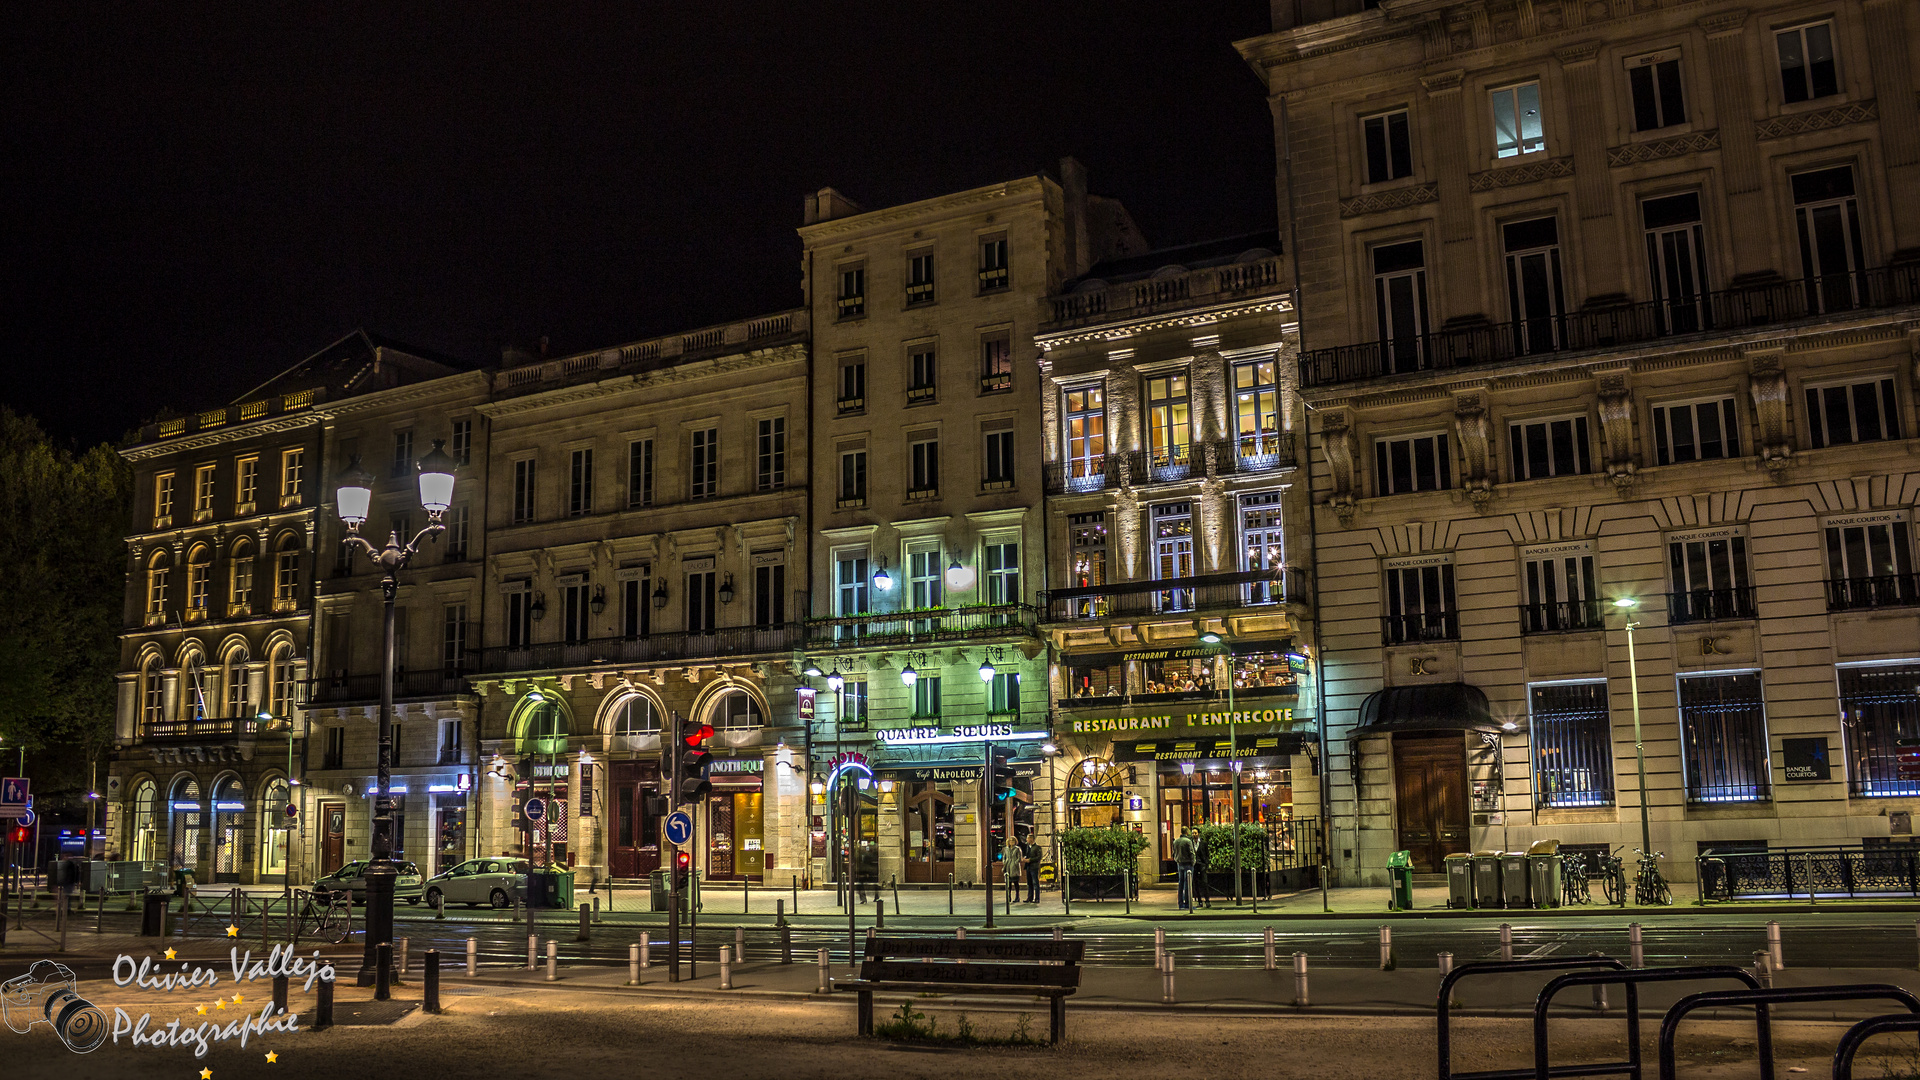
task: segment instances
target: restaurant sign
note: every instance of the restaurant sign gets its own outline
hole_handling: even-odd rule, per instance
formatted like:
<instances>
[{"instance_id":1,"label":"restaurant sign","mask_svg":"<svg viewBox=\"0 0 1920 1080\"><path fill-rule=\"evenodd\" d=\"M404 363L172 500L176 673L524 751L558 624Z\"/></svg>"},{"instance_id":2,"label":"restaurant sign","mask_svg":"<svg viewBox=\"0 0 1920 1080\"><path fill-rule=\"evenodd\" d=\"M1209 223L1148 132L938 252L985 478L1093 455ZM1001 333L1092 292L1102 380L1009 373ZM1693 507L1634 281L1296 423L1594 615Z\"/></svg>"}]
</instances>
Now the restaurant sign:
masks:
<instances>
[{"instance_id":1,"label":"restaurant sign","mask_svg":"<svg viewBox=\"0 0 1920 1080\"><path fill-rule=\"evenodd\" d=\"M1301 733L1285 733L1273 735L1246 736L1235 740L1211 737L1163 739L1115 744L1113 759L1127 761L1169 761L1242 759L1290 755L1304 752L1306 741Z\"/></svg>"},{"instance_id":2,"label":"restaurant sign","mask_svg":"<svg viewBox=\"0 0 1920 1080\"><path fill-rule=\"evenodd\" d=\"M1291 725L1294 711L1290 708L1200 712L1069 720L1070 732L1077 734L1104 732L1148 732L1193 727L1224 727L1228 725Z\"/></svg>"},{"instance_id":3,"label":"restaurant sign","mask_svg":"<svg viewBox=\"0 0 1920 1080\"><path fill-rule=\"evenodd\" d=\"M1109 806L1116 807L1122 806L1126 800L1125 792L1115 789L1079 789L1066 792L1066 802L1069 807L1079 808Z\"/></svg>"}]
</instances>

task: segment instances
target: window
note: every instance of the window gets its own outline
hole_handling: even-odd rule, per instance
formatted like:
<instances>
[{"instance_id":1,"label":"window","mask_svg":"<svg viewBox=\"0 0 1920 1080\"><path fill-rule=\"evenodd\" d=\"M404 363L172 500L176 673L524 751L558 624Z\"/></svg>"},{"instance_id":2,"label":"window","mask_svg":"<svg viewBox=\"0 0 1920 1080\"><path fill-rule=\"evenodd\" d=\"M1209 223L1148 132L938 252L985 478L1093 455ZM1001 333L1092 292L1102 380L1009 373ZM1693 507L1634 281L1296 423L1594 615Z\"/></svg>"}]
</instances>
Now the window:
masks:
<instances>
[{"instance_id":1,"label":"window","mask_svg":"<svg viewBox=\"0 0 1920 1080\"><path fill-rule=\"evenodd\" d=\"M908 254L908 274L906 286L906 302L908 306L930 303L934 300L934 256L931 250Z\"/></svg>"},{"instance_id":2,"label":"window","mask_svg":"<svg viewBox=\"0 0 1920 1080\"><path fill-rule=\"evenodd\" d=\"M1276 579L1282 576L1285 567L1283 510L1279 491L1243 494L1240 498L1241 534L1241 570L1246 571L1271 571ZM1245 585L1244 602L1251 604L1278 602L1285 600L1284 584L1276 586L1272 581L1258 581Z\"/></svg>"},{"instance_id":3,"label":"window","mask_svg":"<svg viewBox=\"0 0 1920 1080\"><path fill-rule=\"evenodd\" d=\"M395 720L390 726L389 762L396 767L402 763L403 749L403 724ZM404 843L402 839L396 835L394 841L394 854L399 856ZM394 824L396 833L403 827L400 811L396 808Z\"/></svg>"},{"instance_id":4,"label":"window","mask_svg":"<svg viewBox=\"0 0 1920 1080\"><path fill-rule=\"evenodd\" d=\"M996 672L989 684L988 690L987 712L1002 714L1018 713L1020 709L1020 676L1018 672Z\"/></svg>"},{"instance_id":5,"label":"window","mask_svg":"<svg viewBox=\"0 0 1920 1080\"><path fill-rule=\"evenodd\" d=\"M442 670L450 676L464 670L467 664L467 605L463 603L443 605Z\"/></svg>"},{"instance_id":6,"label":"window","mask_svg":"<svg viewBox=\"0 0 1920 1080\"><path fill-rule=\"evenodd\" d=\"M1914 574L1909 524L1903 513L1879 513L1829 519L1824 530L1829 576L1829 610L1855 610L1920 603L1920 594Z\"/></svg>"},{"instance_id":7,"label":"window","mask_svg":"<svg viewBox=\"0 0 1920 1080\"><path fill-rule=\"evenodd\" d=\"M1372 248L1377 323L1386 368L1395 374L1425 368L1425 336L1429 323L1423 241L1414 240Z\"/></svg>"},{"instance_id":8,"label":"window","mask_svg":"<svg viewBox=\"0 0 1920 1080\"><path fill-rule=\"evenodd\" d=\"M1268 457L1280 451L1279 405L1276 362L1270 359L1237 364L1233 368L1238 456L1243 459Z\"/></svg>"},{"instance_id":9,"label":"window","mask_svg":"<svg viewBox=\"0 0 1920 1080\"><path fill-rule=\"evenodd\" d=\"M627 567L618 571L621 587L621 603L622 635L628 639L645 638L650 632L650 613L652 608L650 567Z\"/></svg>"},{"instance_id":10,"label":"window","mask_svg":"<svg viewBox=\"0 0 1920 1080\"><path fill-rule=\"evenodd\" d=\"M1729 396L1693 402L1659 405L1652 410L1657 465L1738 457L1740 452L1734 399Z\"/></svg>"},{"instance_id":11,"label":"window","mask_svg":"<svg viewBox=\"0 0 1920 1080\"><path fill-rule=\"evenodd\" d=\"M473 423L471 419L460 419L452 422L449 452L458 466L466 466L471 464Z\"/></svg>"},{"instance_id":12,"label":"window","mask_svg":"<svg viewBox=\"0 0 1920 1080\"><path fill-rule=\"evenodd\" d=\"M340 769L344 767L345 728L337 727L327 727L322 769Z\"/></svg>"},{"instance_id":13,"label":"window","mask_svg":"<svg viewBox=\"0 0 1920 1080\"><path fill-rule=\"evenodd\" d=\"M786 422L784 417L762 418L757 423L756 453L757 457L757 490L766 491L784 488L786 481Z\"/></svg>"},{"instance_id":14,"label":"window","mask_svg":"<svg viewBox=\"0 0 1920 1080\"><path fill-rule=\"evenodd\" d=\"M1735 528L1723 528L1670 537L1668 546L1673 592L1669 597L1669 621L1675 623L1734 618L1751 618L1755 616L1753 593L1749 582L1746 537Z\"/></svg>"},{"instance_id":15,"label":"window","mask_svg":"<svg viewBox=\"0 0 1920 1080\"><path fill-rule=\"evenodd\" d=\"M908 606L913 609L930 609L943 607L943 566L940 549L937 542L931 544L920 542L911 546L907 553L908 583Z\"/></svg>"},{"instance_id":16,"label":"window","mask_svg":"<svg viewBox=\"0 0 1920 1080\"><path fill-rule=\"evenodd\" d=\"M1454 596L1454 569L1451 555L1434 555L1391 560L1385 570L1385 613L1383 617L1384 640L1388 645L1429 640L1456 640L1459 635Z\"/></svg>"},{"instance_id":17,"label":"window","mask_svg":"<svg viewBox=\"0 0 1920 1080\"><path fill-rule=\"evenodd\" d=\"M1154 467L1184 466L1189 460L1191 430L1188 376L1182 373L1151 378L1147 382L1149 449Z\"/></svg>"},{"instance_id":18,"label":"window","mask_svg":"<svg viewBox=\"0 0 1920 1080\"><path fill-rule=\"evenodd\" d=\"M1367 118L1362 120L1367 162L1367 184L1380 183L1412 175L1410 143L1409 114L1407 110L1401 109Z\"/></svg>"},{"instance_id":19,"label":"window","mask_svg":"<svg viewBox=\"0 0 1920 1080\"><path fill-rule=\"evenodd\" d=\"M629 469L627 503L629 509L653 506L654 492L654 448L652 439L641 439L629 443Z\"/></svg>"},{"instance_id":20,"label":"window","mask_svg":"<svg viewBox=\"0 0 1920 1080\"><path fill-rule=\"evenodd\" d=\"M1098 385L1063 391L1063 421L1067 456L1066 471L1067 486L1097 486L1086 482L1103 480L1104 475L1105 442L1104 423L1104 388Z\"/></svg>"},{"instance_id":21,"label":"window","mask_svg":"<svg viewBox=\"0 0 1920 1080\"><path fill-rule=\"evenodd\" d=\"M686 609L686 632L690 635L705 635L714 633L716 625L716 573L711 569L687 572L685 601Z\"/></svg>"},{"instance_id":22,"label":"window","mask_svg":"<svg viewBox=\"0 0 1920 1080\"><path fill-rule=\"evenodd\" d=\"M413 471L413 430L398 430L393 433L392 458L389 475L394 478L409 477Z\"/></svg>"},{"instance_id":23,"label":"window","mask_svg":"<svg viewBox=\"0 0 1920 1080\"><path fill-rule=\"evenodd\" d=\"M643 735L658 734L661 730L659 715L650 699L636 695L629 698L617 707L612 733L617 737L633 738Z\"/></svg>"},{"instance_id":24,"label":"window","mask_svg":"<svg viewBox=\"0 0 1920 1080\"><path fill-rule=\"evenodd\" d=\"M194 547L188 554L188 569L185 617L190 620L207 618L212 554L210 547L203 544Z\"/></svg>"},{"instance_id":25,"label":"window","mask_svg":"<svg viewBox=\"0 0 1920 1080\"><path fill-rule=\"evenodd\" d=\"M773 629L785 624L785 596L786 590L784 557L776 552L754 554L754 610L755 626L761 629Z\"/></svg>"},{"instance_id":26,"label":"window","mask_svg":"<svg viewBox=\"0 0 1920 1080\"><path fill-rule=\"evenodd\" d=\"M692 432L690 462L690 497L694 499L709 498L718 495L719 455L717 441L717 428L707 428Z\"/></svg>"},{"instance_id":27,"label":"window","mask_svg":"<svg viewBox=\"0 0 1920 1080\"><path fill-rule=\"evenodd\" d=\"M907 402L913 403L934 401L937 394L936 352L932 344L911 347L909 354L910 379L907 392Z\"/></svg>"},{"instance_id":28,"label":"window","mask_svg":"<svg viewBox=\"0 0 1920 1080\"><path fill-rule=\"evenodd\" d=\"M1151 514L1154 532L1154 578L1164 581L1178 581L1193 577L1193 540L1191 503L1179 502L1154 505ZM1157 594L1158 608L1163 611L1192 610L1195 592L1188 587L1166 589Z\"/></svg>"},{"instance_id":29,"label":"window","mask_svg":"<svg viewBox=\"0 0 1920 1080\"><path fill-rule=\"evenodd\" d=\"M1852 167L1846 166L1795 175L1791 178L1804 281L1809 309L1821 313L1849 310L1866 301L1858 276L1865 268L1865 257Z\"/></svg>"},{"instance_id":30,"label":"window","mask_svg":"<svg viewBox=\"0 0 1920 1080\"><path fill-rule=\"evenodd\" d=\"M842 451L840 455L840 476L838 494L838 508L844 508L863 506L867 498L867 459L866 450Z\"/></svg>"},{"instance_id":31,"label":"window","mask_svg":"<svg viewBox=\"0 0 1920 1080\"><path fill-rule=\"evenodd\" d=\"M1510 441L1512 477L1517 480L1588 474L1591 470L1587 417L1579 416L1520 422L1510 424Z\"/></svg>"},{"instance_id":32,"label":"window","mask_svg":"<svg viewBox=\"0 0 1920 1080\"><path fill-rule=\"evenodd\" d=\"M1627 60L1629 86L1632 98L1635 131L1648 131L1684 123L1687 119L1681 73L1680 50L1676 48Z\"/></svg>"},{"instance_id":33,"label":"window","mask_svg":"<svg viewBox=\"0 0 1920 1080\"><path fill-rule=\"evenodd\" d=\"M981 293L1006 288L1009 283L1008 244L1006 237L994 237L981 240L980 253L979 286Z\"/></svg>"},{"instance_id":34,"label":"window","mask_svg":"<svg viewBox=\"0 0 1920 1080\"><path fill-rule=\"evenodd\" d=\"M440 740L438 760L439 764L458 764L462 762L463 733L463 722L458 719L443 719L440 726Z\"/></svg>"},{"instance_id":35,"label":"window","mask_svg":"<svg viewBox=\"0 0 1920 1080\"><path fill-rule=\"evenodd\" d=\"M1524 354L1552 351L1559 348L1563 331L1564 301L1560 252L1557 239L1557 220L1546 217L1504 224L1503 231L1508 292L1518 352Z\"/></svg>"},{"instance_id":36,"label":"window","mask_svg":"<svg viewBox=\"0 0 1920 1080\"><path fill-rule=\"evenodd\" d=\"M741 730L757 728L763 725L762 715L755 698L742 691L735 690L727 694L718 704L715 709L712 725L716 730Z\"/></svg>"},{"instance_id":37,"label":"window","mask_svg":"<svg viewBox=\"0 0 1920 1080\"><path fill-rule=\"evenodd\" d=\"M841 319L864 315L865 309L865 276L864 265L841 268L839 275L840 283L838 301L838 314Z\"/></svg>"},{"instance_id":38,"label":"window","mask_svg":"<svg viewBox=\"0 0 1920 1080\"><path fill-rule=\"evenodd\" d=\"M269 694L268 710L275 717L290 718L294 702L295 677L294 660L291 646L283 642L273 647L270 654L268 690Z\"/></svg>"},{"instance_id":39,"label":"window","mask_svg":"<svg viewBox=\"0 0 1920 1080\"><path fill-rule=\"evenodd\" d=\"M917 679L913 688L913 716L917 718L929 718L938 717L941 712L940 676L921 674Z\"/></svg>"},{"instance_id":40,"label":"window","mask_svg":"<svg viewBox=\"0 0 1920 1080\"><path fill-rule=\"evenodd\" d=\"M259 459L256 455L238 459L236 466L236 505L235 512L241 515L254 513L257 503L259 475Z\"/></svg>"},{"instance_id":41,"label":"window","mask_svg":"<svg viewBox=\"0 0 1920 1080\"><path fill-rule=\"evenodd\" d=\"M1920 665L1906 664L1840 667L1837 672L1847 775L1854 796L1920 796L1920 778L1905 770L1915 745L1920 744L1920 696L1915 692L1920 683Z\"/></svg>"},{"instance_id":42,"label":"window","mask_svg":"<svg viewBox=\"0 0 1920 1080\"><path fill-rule=\"evenodd\" d=\"M1540 84L1536 81L1491 91L1496 158L1507 158L1545 150L1540 101Z\"/></svg>"},{"instance_id":43,"label":"window","mask_svg":"<svg viewBox=\"0 0 1920 1080\"><path fill-rule=\"evenodd\" d=\"M470 540L470 512L467 504L457 504L449 508L445 516L446 544L444 559L447 562L465 561L468 556Z\"/></svg>"},{"instance_id":44,"label":"window","mask_svg":"<svg viewBox=\"0 0 1920 1080\"><path fill-rule=\"evenodd\" d=\"M1375 440L1375 495L1380 496L1418 491L1451 490L1452 482L1448 435L1442 432Z\"/></svg>"},{"instance_id":45,"label":"window","mask_svg":"<svg viewBox=\"0 0 1920 1080\"><path fill-rule=\"evenodd\" d=\"M1106 584L1105 573L1108 531L1105 512L1070 514L1068 520L1071 550L1068 587L1079 589L1095 588ZM1105 599L1096 595L1069 600L1071 617L1094 617L1105 613Z\"/></svg>"},{"instance_id":46,"label":"window","mask_svg":"<svg viewBox=\"0 0 1920 1080\"><path fill-rule=\"evenodd\" d=\"M296 606L300 580L300 560L301 556L300 541L289 533L281 538L276 556L276 571L274 605L276 610L291 610Z\"/></svg>"},{"instance_id":47,"label":"window","mask_svg":"<svg viewBox=\"0 0 1920 1080\"><path fill-rule=\"evenodd\" d=\"M1902 438L1893 378L1888 378L1805 389L1809 441L1814 448Z\"/></svg>"},{"instance_id":48,"label":"window","mask_svg":"<svg viewBox=\"0 0 1920 1080\"><path fill-rule=\"evenodd\" d=\"M162 722L165 718L164 705L165 701L164 686L158 657L150 656L141 667L141 720L144 726Z\"/></svg>"},{"instance_id":49,"label":"window","mask_svg":"<svg viewBox=\"0 0 1920 1080\"><path fill-rule=\"evenodd\" d=\"M1775 32L1784 103L1791 104L1836 94L1839 90L1831 22L1822 22Z\"/></svg>"},{"instance_id":50,"label":"window","mask_svg":"<svg viewBox=\"0 0 1920 1080\"><path fill-rule=\"evenodd\" d=\"M229 650L224 659L221 675L225 700L225 717L233 719L253 719L256 711L252 708L250 678L248 668L249 654L243 645Z\"/></svg>"},{"instance_id":51,"label":"window","mask_svg":"<svg viewBox=\"0 0 1920 1080\"><path fill-rule=\"evenodd\" d=\"M988 431L984 436L984 450L982 488L987 491L1011 489L1014 485L1014 432L1010 430Z\"/></svg>"},{"instance_id":52,"label":"window","mask_svg":"<svg viewBox=\"0 0 1920 1080\"><path fill-rule=\"evenodd\" d=\"M835 564L835 615L863 614L868 612L869 581L868 576L868 557L865 550L838 553Z\"/></svg>"},{"instance_id":53,"label":"window","mask_svg":"<svg viewBox=\"0 0 1920 1080\"><path fill-rule=\"evenodd\" d=\"M1712 327L1712 308L1705 303L1709 284L1698 193L1689 193L1644 200L1641 204L1649 273L1660 333L1689 333Z\"/></svg>"},{"instance_id":54,"label":"window","mask_svg":"<svg viewBox=\"0 0 1920 1080\"><path fill-rule=\"evenodd\" d=\"M532 522L535 516L536 480L536 462L531 457L514 461L512 519L515 524Z\"/></svg>"},{"instance_id":55,"label":"window","mask_svg":"<svg viewBox=\"0 0 1920 1080\"><path fill-rule=\"evenodd\" d=\"M228 607L230 617L251 614L255 559L254 543L243 537L235 542L231 552L229 566L230 574Z\"/></svg>"},{"instance_id":56,"label":"window","mask_svg":"<svg viewBox=\"0 0 1920 1080\"><path fill-rule=\"evenodd\" d=\"M283 451L281 462L281 491L280 500L282 508L300 505L301 500L301 492L304 473L304 451L301 447Z\"/></svg>"},{"instance_id":57,"label":"window","mask_svg":"<svg viewBox=\"0 0 1920 1080\"><path fill-rule=\"evenodd\" d=\"M394 535L398 536L403 543L407 542L415 535L411 525L411 511L402 511L390 514L390 532Z\"/></svg>"},{"instance_id":58,"label":"window","mask_svg":"<svg viewBox=\"0 0 1920 1080\"><path fill-rule=\"evenodd\" d=\"M939 488L939 444L937 439L925 439L910 443L910 458L911 474L908 494L911 498L916 495L937 495Z\"/></svg>"},{"instance_id":59,"label":"window","mask_svg":"<svg viewBox=\"0 0 1920 1080\"><path fill-rule=\"evenodd\" d=\"M585 642L591 638L590 617L591 587L584 574L566 574L556 579L560 589L562 622L562 640L567 643Z\"/></svg>"},{"instance_id":60,"label":"window","mask_svg":"<svg viewBox=\"0 0 1920 1080\"><path fill-rule=\"evenodd\" d=\"M841 730L864 730L870 717L869 706L870 700L868 682L865 678L845 678L839 700L841 712L839 719Z\"/></svg>"},{"instance_id":61,"label":"window","mask_svg":"<svg viewBox=\"0 0 1920 1080\"><path fill-rule=\"evenodd\" d=\"M213 516L215 477L216 467L212 465L205 465L196 467L194 481L194 495L193 520L197 522L208 520Z\"/></svg>"},{"instance_id":62,"label":"window","mask_svg":"<svg viewBox=\"0 0 1920 1080\"><path fill-rule=\"evenodd\" d=\"M1536 804L1548 807L1595 807L1613 805L1612 736L1606 684L1604 680L1578 683L1535 685L1530 688L1530 732L1534 761Z\"/></svg>"},{"instance_id":63,"label":"window","mask_svg":"<svg viewBox=\"0 0 1920 1080\"><path fill-rule=\"evenodd\" d=\"M1013 385L1013 370L1011 351L1010 335L1004 332L985 335L982 339L982 362L981 393L988 393L1012 390Z\"/></svg>"},{"instance_id":64,"label":"window","mask_svg":"<svg viewBox=\"0 0 1920 1080\"><path fill-rule=\"evenodd\" d=\"M1770 757L1760 673L1745 673L1683 676L1678 679L1683 762L1688 800L1694 803L1719 803L1767 800L1770 794Z\"/></svg>"},{"instance_id":65,"label":"window","mask_svg":"<svg viewBox=\"0 0 1920 1080\"><path fill-rule=\"evenodd\" d=\"M155 476L154 497L153 528L160 529L170 527L173 511L175 473L162 473Z\"/></svg>"},{"instance_id":66,"label":"window","mask_svg":"<svg viewBox=\"0 0 1920 1080\"><path fill-rule=\"evenodd\" d=\"M593 509L593 452L590 447L572 450L570 457L569 489L568 516L583 516L591 513Z\"/></svg>"},{"instance_id":67,"label":"window","mask_svg":"<svg viewBox=\"0 0 1920 1080\"><path fill-rule=\"evenodd\" d=\"M1599 629L1602 625L1602 612L1596 586L1592 541L1573 541L1522 549L1522 598L1521 620L1523 633L1547 633L1571 630Z\"/></svg>"},{"instance_id":68,"label":"window","mask_svg":"<svg viewBox=\"0 0 1920 1080\"><path fill-rule=\"evenodd\" d=\"M513 649L523 649L531 644L532 609L534 596L528 580L504 582L502 588L506 602L506 631L507 647Z\"/></svg>"},{"instance_id":69,"label":"window","mask_svg":"<svg viewBox=\"0 0 1920 1080\"><path fill-rule=\"evenodd\" d=\"M148 566L146 613L146 620L149 624L165 620L170 582L171 558L164 550L152 556Z\"/></svg>"},{"instance_id":70,"label":"window","mask_svg":"<svg viewBox=\"0 0 1920 1080\"><path fill-rule=\"evenodd\" d=\"M863 411L866 391L866 362L862 359L842 360L839 370L839 390L837 406L840 413L849 413Z\"/></svg>"},{"instance_id":71,"label":"window","mask_svg":"<svg viewBox=\"0 0 1920 1080\"><path fill-rule=\"evenodd\" d=\"M1019 544L1015 541L987 542L982 549L985 586L984 601L989 604L1016 604L1021 602Z\"/></svg>"}]
</instances>

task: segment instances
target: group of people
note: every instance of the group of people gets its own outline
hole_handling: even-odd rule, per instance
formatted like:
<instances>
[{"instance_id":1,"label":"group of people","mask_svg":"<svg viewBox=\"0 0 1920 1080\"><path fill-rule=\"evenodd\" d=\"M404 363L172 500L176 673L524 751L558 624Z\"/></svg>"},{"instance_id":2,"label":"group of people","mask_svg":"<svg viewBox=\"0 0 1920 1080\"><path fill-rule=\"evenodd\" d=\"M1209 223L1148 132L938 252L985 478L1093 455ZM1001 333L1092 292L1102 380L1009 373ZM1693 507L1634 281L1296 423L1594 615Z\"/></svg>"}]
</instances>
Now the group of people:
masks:
<instances>
[{"instance_id":1,"label":"group of people","mask_svg":"<svg viewBox=\"0 0 1920 1080\"><path fill-rule=\"evenodd\" d=\"M1204 875L1207 857L1207 845L1204 835L1197 828L1189 826L1173 841L1173 851L1178 874L1179 909L1190 910L1196 905L1211 908L1211 900L1204 887L1204 876L1199 896L1194 889L1196 867Z\"/></svg>"},{"instance_id":2,"label":"group of people","mask_svg":"<svg viewBox=\"0 0 1920 1080\"><path fill-rule=\"evenodd\" d=\"M1039 882L1042 854L1040 846L1029 836L1025 839L1016 838L1006 845L1003 857L1006 885L1012 895L1018 896L1021 880L1025 882L1025 900L1016 902L1039 904Z\"/></svg>"}]
</instances>

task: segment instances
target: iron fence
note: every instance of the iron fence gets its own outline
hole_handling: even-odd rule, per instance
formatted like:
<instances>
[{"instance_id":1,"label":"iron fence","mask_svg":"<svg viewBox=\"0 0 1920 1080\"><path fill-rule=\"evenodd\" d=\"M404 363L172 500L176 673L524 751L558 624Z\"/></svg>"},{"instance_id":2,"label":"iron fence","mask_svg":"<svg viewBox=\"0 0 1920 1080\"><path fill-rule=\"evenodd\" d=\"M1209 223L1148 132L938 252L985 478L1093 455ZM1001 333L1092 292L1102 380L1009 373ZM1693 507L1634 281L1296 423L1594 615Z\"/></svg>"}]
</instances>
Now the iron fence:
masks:
<instances>
[{"instance_id":1,"label":"iron fence","mask_svg":"<svg viewBox=\"0 0 1920 1080\"><path fill-rule=\"evenodd\" d=\"M1881 846L1844 846L1780 849L1753 853L1702 855L1696 858L1701 897L1706 901L1811 896L1906 895L1920 897L1920 845L1889 845Z\"/></svg>"},{"instance_id":2,"label":"iron fence","mask_svg":"<svg viewBox=\"0 0 1920 1080\"><path fill-rule=\"evenodd\" d=\"M1827 580L1828 607L1830 611L1844 611L1915 605L1920 603L1920 574L1901 574L1858 578Z\"/></svg>"},{"instance_id":3,"label":"iron fence","mask_svg":"<svg viewBox=\"0 0 1920 1080\"><path fill-rule=\"evenodd\" d=\"M903 610L896 612L858 614L809 618L805 624L805 640L808 647L823 648L886 644L900 644L1008 636L1031 636L1037 610L1031 605L1014 603Z\"/></svg>"}]
</instances>

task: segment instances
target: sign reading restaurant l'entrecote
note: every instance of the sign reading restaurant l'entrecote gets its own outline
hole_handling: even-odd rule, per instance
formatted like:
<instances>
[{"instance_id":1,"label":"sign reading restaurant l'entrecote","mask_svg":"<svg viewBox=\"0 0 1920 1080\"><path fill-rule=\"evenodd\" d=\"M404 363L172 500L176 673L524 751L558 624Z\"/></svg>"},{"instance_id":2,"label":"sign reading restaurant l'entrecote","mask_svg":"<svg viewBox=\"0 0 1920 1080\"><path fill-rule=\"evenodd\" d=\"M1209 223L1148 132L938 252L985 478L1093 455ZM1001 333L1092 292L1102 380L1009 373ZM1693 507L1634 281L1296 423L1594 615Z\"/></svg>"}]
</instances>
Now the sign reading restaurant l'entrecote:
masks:
<instances>
[{"instance_id":1,"label":"sign reading restaurant l'entrecote","mask_svg":"<svg viewBox=\"0 0 1920 1080\"><path fill-rule=\"evenodd\" d=\"M1294 711L1289 708L1276 709L1226 711L1077 720L1071 721L1071 732L1077 733L1150 731L1183 727L1270 724L1292 724Z\"/></svg>"}]
</instances>

